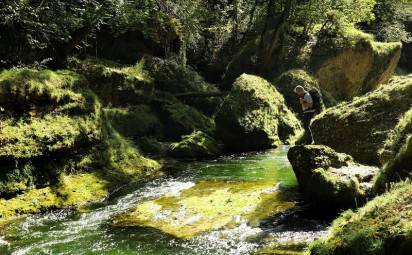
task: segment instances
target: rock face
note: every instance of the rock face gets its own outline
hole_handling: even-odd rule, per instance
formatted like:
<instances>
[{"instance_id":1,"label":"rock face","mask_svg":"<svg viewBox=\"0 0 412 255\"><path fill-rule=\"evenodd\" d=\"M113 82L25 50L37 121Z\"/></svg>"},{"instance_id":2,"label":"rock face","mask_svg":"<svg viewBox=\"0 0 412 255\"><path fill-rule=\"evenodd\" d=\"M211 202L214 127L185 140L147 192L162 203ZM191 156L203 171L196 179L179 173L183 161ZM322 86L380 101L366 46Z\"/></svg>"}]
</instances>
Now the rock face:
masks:
<instances>
[{"instance_id":1,"label":"rock face","mask_svg":"<svg viewBox=\"0 0 412 255\"><path fill-rule=\"evenodd\" d=\"M379 175L375 184L375 190L382 193L392 182L396 182L409 177L412 171L412 107L401 119L387 140L384 147L380 152L381 161L384 165L382 172Z\"/></svg>"},{"instance_id":2,"label":"rock face","mask_svg":"<svg viewBox=\"0 0 412 255\"><path fill-rule=\"evenodd\" d=\"M372 179L378 172L377 168L360 165L353 162L352 158L348 155L336 152L330 148L323 146L311 145L313 146L300 146L292 147L288 153L288 158L291 163L299 184L299 186L305 198L316 208L327 208L335 211L341 209L345 209L354 207L363 203L371 189L372 185L371 183Z\"/></svg>"},{"instance_id":3,"label":"rock face","mask_svg":"<svg viewBox=\"0 0 412 255\"><path fill-rule=\"evenodd\" d=\"M373 36L352 28L338 35L315 38L305 45L299 38L293 38L293 35L284 35L281 47L273 52L263 71L261 60L269 53L260 51L270 48L267 44L272 43L271 39L273 31L268 31L262 40L258 38L250 41L234 56L227 68L225 76L225 88L229 89L232 82L242 73L258 74L270 81L274 81L284 72L294 69L303 69L311 73L319 81L319 85L322 91L338 101L349 100L356 96L360 96L377 88L379 84L386 83L394 73L400 58L402 43L381 43L374 41Z\"/></svg>"},{"instance_id":4,"label":"rock face","mask_svg":"<svg viewBox=\"0 0 412 255\"><path fill-rule=\"evenodd\" d=\"M177 158L196 159L207 158L211 158L219 156L222 148L221 147L214 138L206 134L201 131L196 131L191 134L186 136L183 136L181 141L176 143L172 143L169 150L168 154L172 156Z\"/></svg>"},{"instance_id":5,"label":"rock face","mask_svg":"<svg viewBox=\"0 0 412 255\"><path fill-rule=\"evenodd\" d=\"M222 140L226 148L236 151L243 151L263 149L274 147L282 143L290 143L294 142L294 138L301 130L299 122L286 106L282 95L267 81L259 77L251 75L244 74L236 80L230 93L226 98L215 119L217 136Z\"/></svg>"},{"instance_id":6,"label":"rock face","mask_svg":"<svg viewBox=\"0 0 412 255\"><path fill-rule=\"evenodd\" d=\"M263 182L251 181L247 182L235 181L202 181L189 188L154 200L139 203L134 209L127 213L116 216L113 220L114 226L125 227L151 227L180 238L190 238L205 232L219 229L225 227L235 227L243 223L247 223L253 226L257 226L261 220L286 211L294 206L293 202L282 201L278 196L276 189L271 182Z\"/></svg>"},{"instance_id":7,"label":"rock face","mask_svg":"<svg viewBox=\"0 0 412 255\"><path fill-rule=\"evenodd\" d=\"M356 96L362 95L377 88L379 84L388 82L395 70L399 61L402 47L401 43L380 43L369 40L360 39L353 46L344 48L331 57L325 58L319 65L314 72L320 87L328 92L335 98L339 100L349 100Z\"/></svg>"},{"instance_id":8,"label":"rock face","mask_svg":"<svg viewBox=\"0 0 412 255\"><path fill-rule=\"evenodd\" d=\"M405 76L407 77L397 78L373 92L361 97L355 99L349 103L343 103L335 107L329 109L316 117L312 123L312 130L316 143L327 145L340 152L349 154L361 163L379 165L379 151L384 145L390 131L394 129L399 119L405 112L409 110L412 103L412 76Z\"/></svg>"},{"instance_id":9,"label":"rock face","mask_svg":"<svg viewBox=\"0 0 412 255\"><path fill-rule=\"evenodd\" d=\"M410 230L412 210L410 204L412 196L412 185L409 183L405 183L398 186L388 193L374 199L356 212L349 211L344 214L333 222L329 236L324 239L319 240L312 244L309 255L332 255L355 254L373 255L377 254L388 255L405 255L409 254L412 246L412 238Z\"/></svg>"}]
</instances>

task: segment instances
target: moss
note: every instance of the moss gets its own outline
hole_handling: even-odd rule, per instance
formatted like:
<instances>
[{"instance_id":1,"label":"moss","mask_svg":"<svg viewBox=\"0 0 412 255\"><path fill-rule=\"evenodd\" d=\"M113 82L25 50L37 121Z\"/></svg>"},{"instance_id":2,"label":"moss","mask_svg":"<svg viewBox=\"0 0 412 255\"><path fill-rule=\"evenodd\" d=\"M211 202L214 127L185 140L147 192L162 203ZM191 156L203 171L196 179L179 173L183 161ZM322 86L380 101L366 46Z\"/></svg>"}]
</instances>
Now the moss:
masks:
<instances>
[{"instance_id":1,"label":"moss","mask_svg":"<svg viewBox=\"0 0 412 255\"><path fill-rule=\"evenodd\" d=\"M277 192L270 192L274 184L267 182L233 182L211 181L202 181L191 188L182 191L177 195L168 195L155 200L150 200L139 204L131 212L115 217L114 224L121 227L130 226L150 227L159 229L167 233L180 238L190 238L204 232L219 229L226 226L233 227L245 221L255 225L265 218L282 212L293 207L293 203L279 199Z\"/></svg>"},{"instance_id":2,"label":"moss","mask_svg":"<svg viewBox=\"0 0 412 255\"><path fill-rule=\"evenodd\" d=\"M154 92L154 86L153 79L148 72L144 70L144 60L133 66L125 66L109 61L100 59L90 58L83 60L73 58L69 60L69 67L79 73L85 76L90 81L90 87L99 98L104 106L108 106L124 107L133 104L137 104L148 101Z\"/></svg>"},{"instance_id":3,"label":"moss","mask_svg":"<svg viewBox=\"0 0 412 255\"><path fill-rule=\"evenodd\" d=\"M311 245L310 254L317 255L346 254L360 254L364 255L389 254L394 255L403 254L407 254L412 246L412 232L411 226L412 212L410 208L410 202L412 195L412 185L409 183L403 183L395 188L390 192L376 198L368 203L362 208L355 212L349 211L345 213L333 223L328 237L318 241Z\"/></svg>"},{"instance_id":4,"label":"moss","mask_svg":"<svg viewBox=\"0 0 412 255\"><path fill-rule=\"evenodd\" d=\"M1 170L0 179L1 217L6 218L58 208L77 206L90 202L96 202L120 186L133 181L157 174L160 167L158 163L142 156L138 150L113 129L106 115L102 110L99 100L88 87L87 81L77 74L67 71L34 70L26 69L15 69L0 73L0 96L4 101L7 110L0 128L0 152ZM12 108L13 102L7 97L25 101L20 108Z\"/></svg>"},{"instance_id":5,"label":"moss","mask_svg":"<svg viewBox=\"0 0 412 255\"><path fill-rule=\"evenodd\" d=\"M194 159L198 158L211 158L219 156L222 148L219 145L215 139L206 134L201 131L196 131L191 134L186 136L183 136L181 141L176 143L172 143L169 150L168 154L174 157L181 158L190 158Z\"/></svg>"},{"instance_id":6,"label":"moss","mask_svg":"<svg viewBox=\"0 0 412 255\"><path fill-rule=\"evenodd\" d=\"M217 129L218 136L224 143L228 149L237 150L253 150L269 148L279 145L281 143L293 143L297 135L302 131L299 122L289 109L285 105L283 96L268 82L260 77L244 74L236 80L230 93L226 98L216 117Z\"/></svg>"},{"instance_id":7,"label":"moss","mask_svg":"<svg viewBox=\"0 0 412 255\"><path fill-rule=\"evenodd\" d=\"M377 178L375 184L375 190L382 193L390 184L390 183L409 178L412 171L412 110L409 110L400 120L396 127L391 133L385 144L384 148L380 152L381 160L384 164L383 170Z\"/></svg>"},{"instance_id":8,"label":"moss","mask_svg":"<svg viewBox=\"0 0 412 255\"><path fill-rule=\"evenodd\" d=\"M316 117L312 123L312 127L314 138L317 143L327 145L337 150L351 155L357 160L363 163L379 165L379 150L383 147L388 135L395 127L401 117L409 110L412 103L412 76L407 76L393 79L390 83L383 85L375 91L361 97L356 98L351 102L343 103L335 107L329 109ZM334 133L329 131L334 129Z\"/></svg>"},{"instance_id":9,"label":"moss","mask_svg":"<svg viewBox=\"0 0 412 255\"><path fill-rule=\"evenodd\" d=\"M180 140L181 136L191 134L193 131L198 130L202 131L209 135L213 136L215 129L215 125L214 120L206 116L194 108L184 104L176 100L171 100L160 106L159 113L160 111L160 117L163 121L165 128L165 136L174 140Z\"/></svg>"},{"instance_id":10,"label":"moss","mask_svg":"<svg viewBox=\"0 0 412 255\"><path fill-rule=\"evenodd\" d=\"M137 105L123 108L109 108L105 109L109 119L115 129L124 136L132 138L137 138L145 136L150 136L161 137L163 132L163 127L156 113L152 110L150 106L146 105Z\"/></svg>"}]
</instances>

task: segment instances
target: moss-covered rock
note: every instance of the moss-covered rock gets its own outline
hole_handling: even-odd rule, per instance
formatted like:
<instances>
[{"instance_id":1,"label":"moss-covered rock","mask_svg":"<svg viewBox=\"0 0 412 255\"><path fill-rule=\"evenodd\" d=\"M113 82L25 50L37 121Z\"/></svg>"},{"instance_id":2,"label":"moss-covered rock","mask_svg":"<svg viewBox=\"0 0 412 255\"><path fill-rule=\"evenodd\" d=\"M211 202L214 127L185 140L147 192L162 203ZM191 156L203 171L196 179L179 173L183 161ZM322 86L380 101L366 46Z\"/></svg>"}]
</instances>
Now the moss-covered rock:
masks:
<instances>
[{"instance_id":1,"label":"moss-covered rock","mask_svg":"<svg viewBox=\"0 0 412 255\"><path fill-rule=\"evenodd\" d=\"M305 198L316 208L326 208L335 211L341 209L345 209L357 206L366 201L366 198L372 187L372 179L377 173L379 169L371 167L355 164L349 155L338 153L329 147L316 145L310 146L297 146L290 149L288 153L288 158L291 163L299 184L299 186Z\"/></svg>"},{"instance_id":2,"label":"moss-covered rock","mask_svg":"<svg viewBox=\"0 0 412 255\"><path fill-rule=\"evenodd\" d=\"M312 123L312 129L315 141L319 144L323 144L331 147L340 152L349 154L362 163L379 165L379 150L383 147L388 136L395 127L399 119L405 112L409 110L412 103L412 76L406 76L404 77L396 78L386 85L381 86L379 89L364 96L356 98L351 102L341 104L335 107L329 109L316 117Z\"/></svg>"},{"instance_id":3,"label":"moss-covered rock","mask_svg":"<svg viewBox=\"0 0 412 255\"><path fill-rule=\"evenodd\" d=\"M253 226L256 226L264 219L286 211L294 206L293 202L283 200L274 187L274 183L253 181L246 182L236 181L201 181L192 187L184 190L176 194L167 194L166 196L153 200L146 201L139 204L131 211L117 216L113 220L115 226L124 227L150 227L155 228L172 235L181 238L190 238L205 232L227 227L234 227L244 223L248 223Z\"/></svg>"},{"instance_id":4,"label":"moss-covered rock","mask_svg":"<svg viewBox=\"0 0 412 255\"><path fill-rule=\"evenodd\" d=\"M211 158L219 156L222 148L215 139L206 134L201 131L196 131L191 134L186 136L183 136L181 141L176 143L172 143L168 152L169 155L178 158L198 159L203 158Z\"/></svg>"},{"instance_id":5,"label":"moss-covered rock","mask_svg":"<svg viewBox=\"0 0 412 255\"><path fill-rule=\"evenodd\" d=\"M105 111L107 114L109 120L112 124L115 129L121 134L126 137L137 139L137 138L147 136L162 137L163 131L163 126L157 115L150 106L146 105L134 105L134 106L119 108L106 108Z\"/></svg>"},{"instance_id":6,"label":"moss-covered rock","mask_svg":"<svg viewBox=\"0 0 412 255\"><path fill-rule=\"evenodd\" d=\"M144 70L144 60L133 66L127 66L106 60L91 58L83 60L73 58L69 60L69 67L73 70L85 76L89 80L90 88L99 98L104 106L124 107L130 105L146 103L151 99L155 90L153 80L148 72Z\"/></svg>"},{"instance_id":7,"label":"moss-covered rock","mask_svg":"<svg viewBox=\"0 0 412 255\"><path fill-rule=\"evenodd\" d=\"M236 80L230 93L225 99L223 104L216 116L216 130L218 138L221 139L226 147L231 150L242 151L264 149L274 147L282 143L293 143L296 136L300 133L301 129L299 122L290 110L286 106L283 96L268 82L262 78L255 76L244 74Z\"/></svg>"},{"instance_id":8,"label":"moss-covered rock","mask_svg":"<svg viewBox=\"0 0 412 255\"><path fill-rule=\"evenodd\" d=\"M330 56L324 56L323 60L316 59L317 63L312 68L318 81L320 87L328 92L335 98L339 100L349 100L356 96L362 95L377 88L379 84L386 83L394 73L400 57L402 45L399 43L384 43L376 42L370 39L359 38L358 41L351 44L347 44L338 50L334 49ZM319 49L325 51L325 48Z\"/></svg>"},{"instance_id":9,"label":"moss-covered rock","mask_svg":"<svg viewBox=\"0 0 412 255\"><path fill-rule=\"evenodd\" d=\"M86 203L99 201L116 188L135 179L140 179L157 173L160 166L157 162L143 157L136 149L113 129L96 96L88 87L88 83L81 75L68 71L60 71L21 69L13 69L0 73L0 104L6 109L0 129L0 171L0 201L1 205L0 218L8 218L24 214L38 212L56 208L61 208L81 205Z\"/></svg>"},{"instance_id":10,"label":"moss-covered rock","mask_svg":"<svg viewBox=\"0 0 412 255\"><path fill-rule=\"evenodd\" d=\"M412 227L411 229L412 210L410 204L412 197L412 185L409 183L405 183L392 190L392 191L374 199L355 212L349 211L345 213L334 222L328 237L315 242L311 247L309 253L312 255L342 255L351 254L374 255L378 254L387 255L405 255L409 254L412 247Z\"/></svg>"},{"instance_id":11,"label":"moss-covered rock","mask_svg":"<svg viewBox=\"0 0 412 255\"><path fill-rule=\"evenodd\" d=\"M182 103L177 100L171 100L162 103L156 107L159 117L162 121L164 126L164 136L175 141L180 140L181 136L191 134L194 130L199 130L213 136L215 132L215 123L213 119L208 117L194 108L188 105Z\"/></svg>"},{"instance_id":12,"label":"moss-covered rock","mask_svg":"<svg viewBox=\"0 0 412 255\"><path fill-rule=\"evenodd\" d=\"M390 135L385 144L384 148L380 151L381 161L384 165L383 169L376 181L375 186L376 191L384 191L388 187L391 182L395 182L410 177L412 170L412 108L402 117L397 125Z\"/></svg>"},{"instance_id":13,"label":"moss-covered rock","mask_svg":"<svg viewBox=\"0 0 412 255\"><path fill-rule=\"evenodd\" d=\"M220 91L215 86L205 81L203 77L198 74L194 69L189 66L183 66L175 61L152 57L146 57L144 60L144 69L152 76L156 90L168 92L174 95L189 93L215 93ZM212 115L222 100L218 97L211 97L207 98L201 97L196 98L186 97L182 97L182 102L191 106L208 115Z\"/></svg>"}]
</instances>

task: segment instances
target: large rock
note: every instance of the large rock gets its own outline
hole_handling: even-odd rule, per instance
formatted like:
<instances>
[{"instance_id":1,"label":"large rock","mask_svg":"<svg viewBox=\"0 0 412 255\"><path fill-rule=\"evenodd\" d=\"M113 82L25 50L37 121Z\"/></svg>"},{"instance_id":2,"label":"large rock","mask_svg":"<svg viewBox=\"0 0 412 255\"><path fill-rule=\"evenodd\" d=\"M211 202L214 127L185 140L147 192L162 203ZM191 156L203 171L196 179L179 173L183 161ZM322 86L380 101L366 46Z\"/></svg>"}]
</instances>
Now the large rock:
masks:
<instances>
[{"instance_id":1,"label":"large rock","mask_svg":"<svg viewBox=\"0 0 412 255\"><path fill-rule=\"evenodd\" d=\"M345 209L357 206L365 202L366 198L372 187L371 181L378 171L377 168L360 165L353 162L352 158L348 155L336 152L332 149L325 146L311 145L313 146L300 146L292 147L288 153L288 158L291 163L299 184L300 189L307 200L316 208L327 208L335 211L339 209Z\"/></svg>"},{"instance_id":2,"label":"large rock","mask_svg":"<svg viewBox=\"0 0 412 255\"><path fill-rule=\"evenodd\" d=\"M228 149L238 151L242 151L264 149L274 147L282 143L293 143L295 137L301 130L299 122L290 110L286 106L283 96L267 81L259 77L251 75L244 74L236 80L230 93L225 99L223 104L216 116L216 129L217 135Z\"/></svg>"},{"instance_id":3,"label":"large rock","mask_svg":"<svg viewBox=\"0 0 412 255\"><path fill-rule=\"evenodd\" d=\"M349 154L362 163L380 165L379 151L383 146L391 130L394 129L399 119L405 112L409 110L412 103L412 76L397 78L385 85L383 85L377 90L364 96L356 98L351 102L341 104L335 107L329 109L316 117L312 123L312 130L316 143L329 146L340 152Z\"/></svg>"},{"instance_id":4,"label":"large rock","mask_svg":"<svg viewBox=\"0 0 412 255\"><path fill-rule=\"evenodd\" d=\"M309 254L314 255L336 255L353 254L374 255L378 254L385 255L409 255L412 248L411 220L412 212L411 202L412 196L412 185L407 182L397 187L388 193L374 199L355 212L349 211L345 213L333 222L329 235L325 238L317 241L311 245Z\"/></svg>"},{"instance_id":5,"label":"large rock","mask_svg":"<svg viewBox=\"0 0 412 255\"><path fill-rule=\"evenodd\" d=\"M396 127L391 133L385 144L384 148L380 151L381 161L384 165L383 169L376 181L375 186L375 190L381 192L386 190L392 182L396 182L410 177L412 170L412 107L400 120Z\"/></svg>"},{"instance_id":6,"label":"large rock","mask_svg":"<svg viewBox=\"0 0 412 255\"><path fill-rule=\"evenodd\" d=\"M190 238L205 232L220 229L224 227L235 227L241 224L247 223L253 226L258 226L262 220L286 211L294 206L293 202L283 200L273 183L269 182L249 181L201 181L193 186L184 190L171 193L157 199L142 202L130 211L116 216L113 220L115 226L124 227L152 227L174 236L181 238Z\"/></svg>"},{"instance_id":7,"label":"large rock","mask_svg":"<svg viewBox=\"0 0 412 255\"><path fill-rule=\"evenodd\" d=\"M155 174L160 167L158 163L142 156L139 151L113 129L101 108L100 102L94 93L89 89L87 80L79 74L69 71L36 70L24 68L18 68L0 72L0 105L6 109L2 115L2 123L0 130L0 218L5 219L23 214L33 213L58 208L74 207L90 202L96 202L103 199L114 190L133 179L140 179Z\"/></svg>"},{"instance_id":8,"label":"large rock","mask_svg":"<svg viewBox=\"0 0 412 255\"><path fill-rule=\"evenodd\" d=\"M181 141L176 143L172 143L169 149L168 154L174 157L179 158L192 159L211 158L219 156L222 148L214 138L208 135L201 131L196 131L189 135L183 136Z\"/></svg>"},{"instance_id":9,"label":"large rock","mask_svg":"<svg viewBox=\"0 0 412 255\"><path fill-rule=\"evenodd\" d=\"M211 115L215 112L217 107L221 102L220 97L202 97L202 94L208 94L219 93L219 90L213 85L205 81L203 77L198 74L191 66L183 66L175 61L151 57L147 57L143 60L144 64L144 70L152 77L156 90L168 92L174 95L180 96L180 99L185 103L197 109L206 114ZM197 95L190 96L191 92Z\"/></svg>"},{"instance_id":10,"label":"large rock","mask_svg":"<svg viewBox=\"0 0 412 255\"><path fill-rule=\"evenodd\" d=\"M320 59L315 56L314 58L317 63L312 65L312 70L319 82L319 86L331 94L335 98L339 100L349 100L356 96L362 95L377 88L381 84L386 83L393 75L399 61L402 47L402 43L382 43L373 41L370 39L360 39L354 43L348 44L337 50L335 48L331 55L324 56ZM319 51L325 51L325 48L320 48Z\"/></svg>"}]
</instances>

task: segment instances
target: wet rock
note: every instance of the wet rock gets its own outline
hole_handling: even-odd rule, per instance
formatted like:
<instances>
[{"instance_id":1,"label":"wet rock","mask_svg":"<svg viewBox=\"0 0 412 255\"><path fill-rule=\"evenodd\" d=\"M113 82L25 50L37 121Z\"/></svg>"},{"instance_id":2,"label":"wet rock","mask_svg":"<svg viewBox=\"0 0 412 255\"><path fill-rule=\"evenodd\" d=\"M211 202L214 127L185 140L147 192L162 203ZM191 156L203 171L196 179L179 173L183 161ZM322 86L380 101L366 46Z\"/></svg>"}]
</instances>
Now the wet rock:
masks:
<instances>
[{"instance_id":1,"label":"wet rock","mask_svg":"<svg viewBox=\"0 0 412 255\"><path fill-rule=\"evenodd\" d=\"M207 158L211 158L219 156L222 148L215 139L201 131L196 131L191 134L186 136L183 136L181 141L176 143L171 143L168 153L169 155L177 158L196 159Z\"/></svg>"},{"instance_id":2,"label":"wet rock","mask_svg":"<svg viewBox=\"0 0 412 255\"><path fill-rule=\"evenodd\" d=\"M340 209L345 209L357 206L365 202L372 188L372 179L378 172L378 168L361 165L354 162L351 156L342 153L338 153L326 146L310 145L312 146L296 146L291 148L288 153L288 158L291 163L299 184L300 189L307 200L316 208L327 208L336 211Z\"/></svg>"},{"instance_id":3,"label":"wet rock","mask_svg":"<svg viewBox=\"0 0 412 255\"><path fill-rule=\"evenodd\" d=\"M237 151L243 151L264 149L274 147L282 143L293 143L296 137L301 131L300 123L293 114L286 106L283 96L267 81L257 76L244 74L236 80L230 93L226 98L215 119L217 136L221 139L227 149Z\"/></svg>"},{"instance_id":4,"label":"wet rock","mask_svg":"<svg viewBox=\"0 0 412 255\"><path fill-rule=\"evenodd\" d=\"M309 254L314 255L368 254L397 255L404 255L409 254L412 246L412 240L410 232L412 209L410 205L412 194L412 185L408 182L399 185L391 191L381 196L377 197L355 212L351 211L346 212L333 222L329 235L325 238L317 241L311 245Z\"/></svg>"},{"instance_id":5,"label":"wet rock","mask_svg":"<svg viewBox=\"0 0 412 255\"><path fill-rule=\"evenodd\" d=\"M312 123L312 130L316 143L327 145L340 152L346 153L354 157L357 161L367 164L380 165L379 155L379 151L384 145L389 136L390 132L394 129L400 118L405 112L409 110L412 103L412 76L404 76L406 77L395 78L389 83L380 87L379 89L364 96L356 98L351 102L341 104L327 110L315 118Z\"/></svg>"},{"instance_id":6,"label":"wet rock","mask_svg":"<svg viewBox=\"0 0 412 255\"><path fill-rule=\"evenodd\" d=\"M126 213L116 216L113 220L114 226L125 227L151 227L180 238L190 238L205 232L220 229L224 227L232 228L245 223L255 226L262 220L269 217L286 211L294 206L293 202L282 199L277 191L273 189L274 183L266 182L214 181L201 181L192 187L174 194L169 194L160 198L140 203L132 210Z\"/></svg>"}]
</instances>

